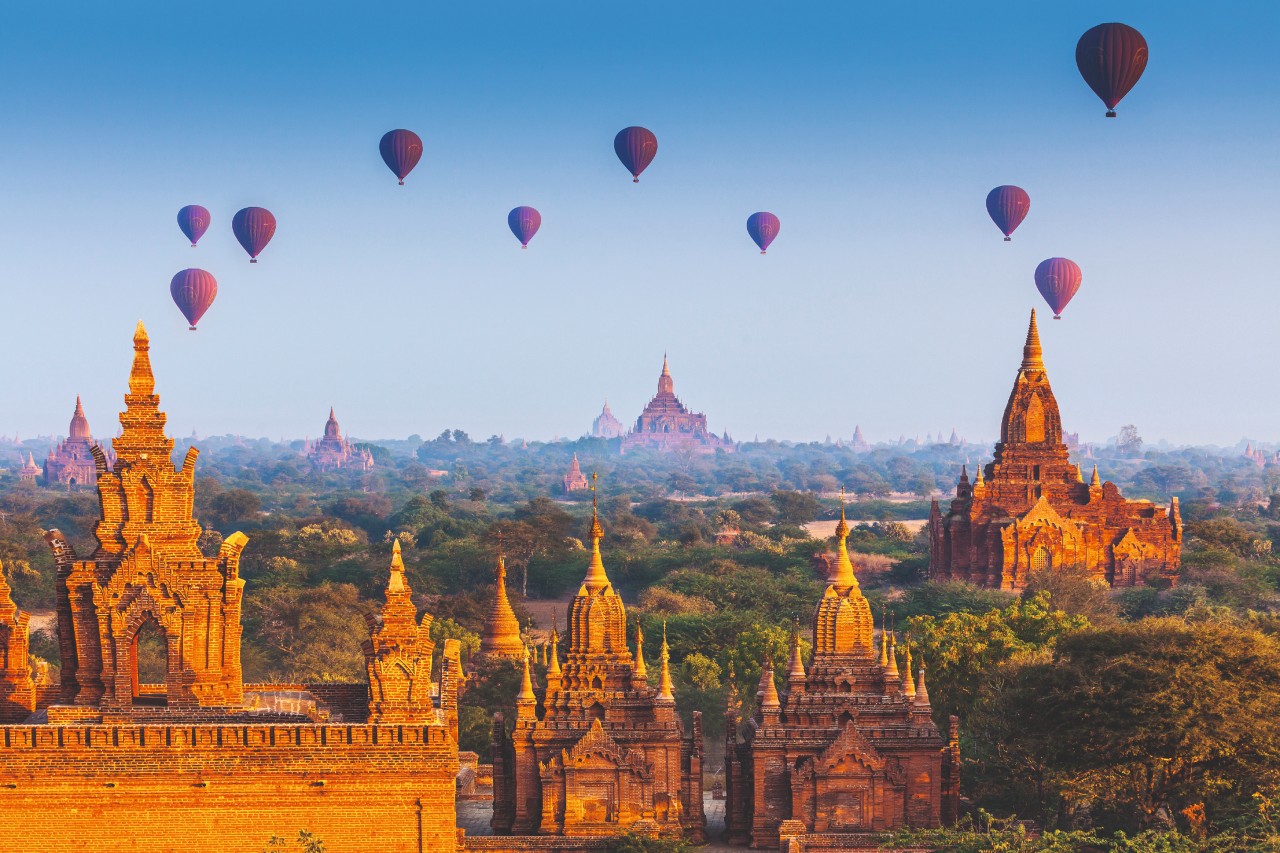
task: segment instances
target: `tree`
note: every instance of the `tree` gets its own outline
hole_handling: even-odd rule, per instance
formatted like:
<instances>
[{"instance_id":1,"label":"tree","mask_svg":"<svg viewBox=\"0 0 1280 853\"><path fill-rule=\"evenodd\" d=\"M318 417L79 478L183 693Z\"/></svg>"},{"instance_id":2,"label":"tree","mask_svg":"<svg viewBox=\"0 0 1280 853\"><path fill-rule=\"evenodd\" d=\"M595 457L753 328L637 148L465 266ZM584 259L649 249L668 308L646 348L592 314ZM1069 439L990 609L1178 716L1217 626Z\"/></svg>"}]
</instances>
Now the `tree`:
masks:
<instances>
[{"instance_id":1,"label":"tree","mask_svg":"<svg viewBox=\"0 0 1280 853\"><path fill-rule=\"evenodd\" d=\"M794 491L780 491L772 492L770 497L775 507L776 519L777 524L792 526L803 526L817 517L820 511L820 505L813 493Z\"/></svg>"},{"instance_id":2,"label":"tree","mask_svg":"<svg viewBox=\"0 0 1280 853\"><path fill-rule=\"evenodd\" d=\"M1142 439L1138 433L1136 426L1132 424L1126 424L1121 429L1117 441L1117 449L1121 454L1135 456L1140 454L1143 443Z\"/></svg>"}]
</instances>

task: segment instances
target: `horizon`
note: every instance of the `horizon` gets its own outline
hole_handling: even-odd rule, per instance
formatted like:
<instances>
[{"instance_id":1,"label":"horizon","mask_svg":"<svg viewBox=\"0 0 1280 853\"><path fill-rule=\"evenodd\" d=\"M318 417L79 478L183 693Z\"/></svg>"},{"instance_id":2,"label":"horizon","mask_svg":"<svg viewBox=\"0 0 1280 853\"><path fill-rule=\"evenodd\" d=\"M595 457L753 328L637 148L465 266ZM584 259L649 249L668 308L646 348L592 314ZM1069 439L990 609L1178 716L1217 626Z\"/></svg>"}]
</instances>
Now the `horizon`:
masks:
<instances>
[{"instance_id":1,"label":"horizon","mask_svg":"<svg viewBox=\"0 0 1280 853\"><path fill-rule=\"evenodd\" d=\"M909 27L902 12L826 6L790 12L761 29L747 7L657 5L642 20L608 9L403 10L393 30L383 16L330 6L308 18L231 2L206 10L18 10L0 62L21 85L0 93L13 131L1 142L8 199L0 235L10 289L7 344L42 367L11 376L5 433L48 434L63 429L78 393L93 425L119 411L134 320L147 320L171 431L269 435L315 433L331 404L352 434L579 435L607 399L626 424L650 397L662 351L670 352L679 395L719 433L809 442L862 429L869 439L944 427L972 437L996 432L1030 306L1041 306L1030 276L1040 258L1065 254L1084 268L1084 286L1059 323L1042 322L1048 368L1069 429L1092 439L1132 422L1147 437L1189 447L1272 440L1280 399L1256 391L1276 297L1267 285L1278 251L1267 227L1280 211L1275 149L1278 58L1266 47L1280 9L1254 2L1196 19L1160 3L1086 4L1050 11L1003 3L977 12L937 3ZM1071 49L1085 28L1112 18L1140 27L1153 54L1144 78L1111 121L1077 75ZM165 286L175 271L196 264L216 274L221 293L196 334L187 332ZM252 268L227 231L232 211L260 203L278 215L278 235ZM982 208L987 189L1004 182L1028 188L1032 213L1006 244ZM377 156L378 137L395 126L417 130L427 153L401 188ZM614 159L612 135L630 123L654 129L660 153L637 185ZM214 225L195 250L180 236L173 216L189 202L209 206ZM506 211L520 203L540 208L544 226L525 252L506 229ZM778 214L782 233L762 259L746 236L745 217L756 209ZM173 74L178 54L202 74Z\"/></svg>"}]
</instances>

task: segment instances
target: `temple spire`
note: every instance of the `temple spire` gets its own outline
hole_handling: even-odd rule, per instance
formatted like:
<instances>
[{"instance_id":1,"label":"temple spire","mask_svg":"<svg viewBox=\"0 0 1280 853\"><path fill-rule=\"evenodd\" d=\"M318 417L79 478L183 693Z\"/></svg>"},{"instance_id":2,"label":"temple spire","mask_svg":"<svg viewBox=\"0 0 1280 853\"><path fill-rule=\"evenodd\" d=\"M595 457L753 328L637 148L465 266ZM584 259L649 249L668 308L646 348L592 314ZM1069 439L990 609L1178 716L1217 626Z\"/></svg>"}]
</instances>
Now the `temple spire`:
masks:
<instances>
[{"instance_id":1,"label":"temple spire","mask_svg":"<svg viewBox=\"0 0 1280 853\"><path fill-rule=\"evenodd\" d=\"M761 698L760 709L773 710L779 709L781 705L774 678L772 662L766 658L761 678L759 691Z\"/></svg>"},{"instance_id":2,"label":"temple spire","mask_svg":"<svg viewBox=\"0 0 1280 853\"><path fill-rule=\"evenodd\" d=\"M548 676L559 676L561 673L561 668L558 656L558 648L559 638L554 615L553 616L553 623L549 643L548 656L549 654L548 671Z\"/></svg>"},{"instance_id":3,"label":"temple spire","mask_svg":"<svg viewBox=\"0 0 1280 853\"><path fill-rule=\"evenodd\" d=\"M633 665L633 672L635 676L642 680L647 676L647 668L643 654L643 647L644 637L642 628L637 622L636 631L636 650ZM665 635L665 623L664 625L664 637Z\"/></svg>"},{"instance_id":4,"label":"temple spire","mask_svg":"<svg viewBox=\"0 0 1280 853\"><path fill-rule=\"evenodd\" d=\"M664 620L663 631L663 638L660 655L661 664L659 692L657 696L657 701L665 703L674 703L673 688L669 666L669 650L666 633L666 624Z\"/></svg>"},{"instance_id":5,"label":"temple spire","mask_svg":"<svg viewBox=\"0 0 1280 853\"><path fill-rule=\"evenodd\" d=\"M790 681L798 680L802 681L807 677L803 662L799 625L797 624L793 630L792 639L792 646L788 677Z\"/></svg>"},{"instance_id":6,"label":"temple spire","mask_svg":"<svg viewBox=\"0 0 1280 853\"><path fill-rule=\"evenodd\" d=\"M587 574L584 580L584 585L589 592L595 592L610 585L605 569L600 551L600 540L604 537L603 529L598 516L598 507L597 490L598 474L593 471L591 484L593 517L590 532L592 543L592 552L591 559Z\"/></svg>"},{"instance_id":7,"label":"temple spire","mask_svg":"<svg viewBox=\"0 0 1280 853\"><path fill-rule=\"evenodd\" d=\"M909 699L914 699L916 692L916 688L912 674L912 663L910 643L908 637L905 654L905 669L903 681L903 691Z\"/></svg>"},{"instance_id":8,"label":"temple spire","mask_svg":"<svg viewBox=\"0 0 1280 853\"><path fill-rule=\"evenodd\" d=\"M530 704L536 703L536 697L533 690L529 661L529 654L527 648L523 660L523 668L521 688L516 698L517 705Z\"/></svg>"},{"instance_id":9,"label":"temple spire","mask_svg":"<svg viewBox=\"0 0 1280 853\"><path fill-rule=\"evenodd\" d=\"M846 520L845 501L845 493L842 486L841 493L841 500L840 519L835 532L838 542L838 549L836 565L828 580L829 584L841 589L857 588L858 584L847 548L847 538L850 531Z\"/></svg>"},{"instance_id":10,"label":"temple spire","mask_svg":"<svg viewBox=\"0 0 1280 853\"><path fill-rule=\"evenodd\" d=\"M664 358L663 365L658 384L658 394L674 394L674 388L673 379L669 370L668 362L666 353L664 353Z\"/></svg>"},{"instance_id":11,"label":"temple spire","mask_svg":"<svg viewBox=\"0 0 1280 853\"><path fill-rule=\"evenodd\" d=\"M930 704L930 700L927 690L925 678L925 665L922 659L919 665L919 669L918 684L915 693L914 702L919 706L926 706Z\"/></svg>"},{"instance_id":12,"label":"temple spire","mask_svg":"<svg viewBox=\"0 0 1280 853\"><path fill-rule=\"evenodd\" d=\"M502 537L499 533L499 551L495 571L494 600L483 625L480 649L481 654L514 659L522 653L523 645L521 638L519 625L509 599L506 581L507 574L502 546Z\"/></svg>"},{"instance_id":13,"label":"temple spire","mask_svg":"<svg viewBox=\"0 0 1280 853\"><path fill-rule=\"evenodd\" d=\"M889 634L887 620L882 609L881 646L880 665L882 669L888 670L889 661L888 640Z\"/></svg>"},{"instance_id":14,"label":"temple spire","mask_svg":"<svg viewBox=\"0 0 1280 853\"><path fill-rule=\"evenodd\" d=\"M408 588L405 576L405 569L401 552L401 545L398 538L393 541L392 559L386 593L390 595L396 593L404 593Z\"/></svg>"},{"instance_id":15,"label":"temple spire","mask_svg":"<svg viewBox=\"0 0 1280 853\"><path fill-rule=\"evenodd\" d=\"M888 641L889 645L887 675L895 679L899 678L899 672L896 654L896 638L892 629L890 629Z\"/></svg>"},{"instance_id":16,"label":"temple spire","mask_svg":"<svg viewBox=\"0 0 1280 853\"><path fill-rule=\"evenodd\" d=\"M1026 341L1024 345L1024 356L1022 364L1022 369L1044 370L1043 354L1037 326L1035 308L1031 312L1031 316Z\"/></svg>"},{"instance_id":17,"label":"temple spire","mask_svg":"<svg viewBox=\"0 0 1280 853\"><path fill-rule=\"evenodd\" d=\"M1090 482L1090 488L1101 488L1102 484L1100 478L1097 465L1094 464Z\"/></svg>"},{"instance_id":18,"label":"temple spire","mask_svg":"<svg viewBox=\"0 0 1280 853\"><path fill-rule=\"evenodd\" d=\"M143 322L139 320L133 338L135 353L129 381L130 394L137 396L149 396L154 394L154 377L149 359L149 338Z\"/></svg>"}]
</instances>

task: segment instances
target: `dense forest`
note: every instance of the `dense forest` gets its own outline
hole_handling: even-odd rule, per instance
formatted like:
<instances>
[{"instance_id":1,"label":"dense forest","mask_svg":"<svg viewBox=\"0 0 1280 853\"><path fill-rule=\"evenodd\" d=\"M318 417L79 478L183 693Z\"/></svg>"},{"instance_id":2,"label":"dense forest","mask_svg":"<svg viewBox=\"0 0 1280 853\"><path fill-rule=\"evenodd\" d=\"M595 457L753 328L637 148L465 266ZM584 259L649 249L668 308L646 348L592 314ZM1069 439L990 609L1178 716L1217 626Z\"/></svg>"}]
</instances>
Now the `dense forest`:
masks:
<instances>
[{"instance_id":1,"label":"dense forest","mask_svg":"<svg viewBox=\"0 0 1280 853\"><path fill-rule=\"evenodd\" d=\"M501 537L514 608L537 641L550 629L549 617L582 581L591 493L565 493L560 482L575 452L586 471L598 471L605 564L628 607L628 618L652 640L667 631L681 712L703 711L711 772L722 762L729 681L752 698L766 658L783 674L793 631L806 625L824 587L814 560L833 546L811 522L835 519L845 489L860 580L878 618L890 618L927 666L936 720L956 713L962 719L963 792L970 814L960 829L907 839L962 850L1275 850L1280 812L1280 601L1280 466L1261 467L1235 452L1096 447L1077 460L1118 484L1130 498L1179 499L1188 530L1179 584L1113 592L1064 567L1034 579L1021 595L927 581L927 542L919 526L937 489L948 498L961 467L989 460L989 448L948 444L855 450L835 444L750 443L732 455L619 454L616 442L589 440L544 444L473 440L455 429L434 439L370 444L376 464L371 472L314 474L295 444L220 438L202 441L196 500L206 554L235 529L250 536L241 567L246 580L244 666L247 681L360 680L366 614L380 603L393 540L399 540L419 606L433 616L432 636L459 638L468 654L477 649ZM53 605L53 563L41 533L56 526L86 552L99 508L93 490L66 491L17 481L14 452L0 484L0 557L18 605L39 615L32 652L57 665L57 647L47 616ZM461 712L463 747L487 754L491 714L514 700L516 671L499 664L472 669Z\"/></svg>"}]
</instances>

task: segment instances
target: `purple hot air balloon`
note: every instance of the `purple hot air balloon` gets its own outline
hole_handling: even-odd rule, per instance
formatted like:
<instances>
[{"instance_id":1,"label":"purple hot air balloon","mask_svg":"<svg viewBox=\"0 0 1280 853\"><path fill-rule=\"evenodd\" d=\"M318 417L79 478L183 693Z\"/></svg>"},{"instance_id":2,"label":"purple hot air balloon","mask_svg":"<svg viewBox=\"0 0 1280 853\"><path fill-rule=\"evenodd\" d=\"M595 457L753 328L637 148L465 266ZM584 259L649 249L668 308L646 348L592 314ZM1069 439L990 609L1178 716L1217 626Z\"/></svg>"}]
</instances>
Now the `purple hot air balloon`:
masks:
<instances>
[{"instance_id":1,"label":"purple hot air balloon","mask_svg":"<svg viewBox=\"0 0 1280 853\"><path fill-rule=\"evenodd\" d=\"M1037 266L1034 276L1037 288L1054 313L1054 319L1061 319L1061 313L1079 290L1082 280L1082 273L1080 267L1069 259L1055 257L1044 260Z\"/></svg>"},{"instance_id":2,"label":"purple hot air balloon","mask_svg":"<svg viewBox=\"0 0 1280 853\"><path fill-rule=\"evenodd\" d=\"M1029 195L1019 187L1011 185L1002 185L991 190L986 199L986 208L991 218L1004 235L1004 241L1011 241L1011 235L1026 217L1029 210L1030 200Z\"/></svg>"},{"instance_id":3,"label":"purple hot air balloon","mask_svg":"<svg viewBox=\"0 0 1280 853\"><path fill-rule=\"evenodd\" d=\"M657 152L658 142L655 135L647 129L639 126L632 126L619 131L614 140L615 152L622 163L633 176L633 182L638 182L639 176L653 160Z\"/></svg>"},{"instance_id":4,"label":"purple hot air balloon","mask_svg":"<svg viewBox=\"0 0 1280 853\"><path fill-rule=\"evenodd\" d=\"M276 219L269 210L259 207L249 207L240 210L234 215L232 225L234 235L250 257L250 263L257 263L257 257L273 237L276 229Z\"/></svg>"},{"instance_id":5,"label":"purple hot air balloon","mask_svg":"<svg viewBox=\"0 0 1280 853\"><path fill-rule=\"evenodd\" d=\"M196 325L215 299L217 292L217 283L213 275L202 269L191 268L183 270L175 275L171 281L171 296L189 323L190 331L196 331Z\"/></svg>"},{"instance_id":6,"label":"purple hot air balloon","mask_svg":"<svg viewBox=\"0 0 1280 853\"><path fill-rule=\"evenodd\" d=\"M421 138L414 132L404 129L397 129L388 132L382 137L379 146L380 153L387 166L397 176L400 185L404 185L404 178L413 170L420 160L423 153L423 144Z\"/></svg>"},{"instance_id":7,"label":"purple hot air balloon","mask_svg":"<svg viewBox=\"0 0 1280 853\"><path fill-rule=\"evenodd\" d=\"M767 249L776 237L780 230L780 220L773 213L762 211L751 214L747 221L747 230L752 239L759 246L761 255L766 254Z\"/></svg>"},{"instance_id":8,"label":"purple hot air balloon","mask_svg":"<svg viewBox=\"0 0 1280 853\"><path fill-rule=\"evenodd\" d=\"M211 214L205 207L198 205L188 205L181 208L178 213L177 218L180 229L191 242L191 247L196 247L199 240L207 230L211 222Z\"/></svg>"},{"instance_id":9,"label":"purple hot air balloon","mask_svg":"<svg viewBox=\"0 0 1280 853\"><path fill-rule=\"evenodd\" d=\"M522 249L526 249L529 242L541 227L541 216L538 210L530 206L518 206L510 211L508 218L509 227L518 240L522 243Z\"/></svg>"},{"instance_id":10,"label":"purple hot air balloon","mask_svg":"<svg viewBox=\"0 0 1280 853\"><path fill-rule=\"evenodd\" d=\"M1136 84L1145 70L1148 59L1148 46L1143 36L1136 29L1120 23L1105 23L1092 28L1082 35L1076 47L1076 60L1078 68L1085 81L1107 107L1106 117L1116 117L1115 107Z\"/></svg>"}]
</instances>

